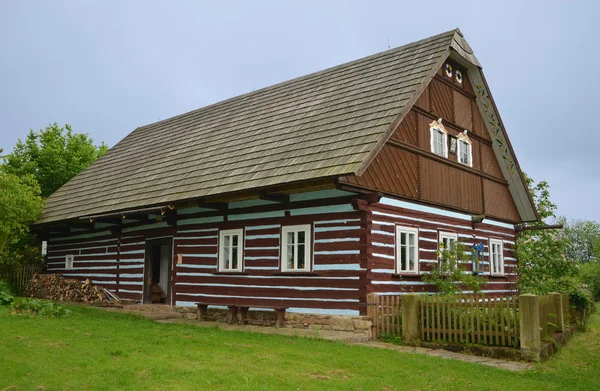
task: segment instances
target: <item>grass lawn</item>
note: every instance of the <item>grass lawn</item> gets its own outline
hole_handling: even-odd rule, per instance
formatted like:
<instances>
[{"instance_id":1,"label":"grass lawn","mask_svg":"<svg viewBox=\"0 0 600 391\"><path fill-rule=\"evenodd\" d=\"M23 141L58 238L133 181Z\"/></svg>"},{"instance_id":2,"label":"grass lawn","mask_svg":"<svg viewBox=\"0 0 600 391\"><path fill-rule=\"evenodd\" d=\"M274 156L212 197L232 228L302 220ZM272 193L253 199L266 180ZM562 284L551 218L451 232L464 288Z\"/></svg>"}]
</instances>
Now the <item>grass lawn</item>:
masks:
<instances>
[{"instance_id":1,"label":"grass lawn","mask_svg":"<svg viewBox=\"0 0 600 391\"><path fill-rule=\"evenodd\" d=\"M72 317L58 319L11 317L6 307L0 307L0 390L200 390L204 389L281 390L527 390L592 390L600 388L600 314L594 314L593 329L588 333L577 333L563 350L552 360L524 373L514 373L480 365L319 340L226 331L184 325L162 324L130 315L110 313L88 307L72 307Z\"/></svg>"}]
</instances>

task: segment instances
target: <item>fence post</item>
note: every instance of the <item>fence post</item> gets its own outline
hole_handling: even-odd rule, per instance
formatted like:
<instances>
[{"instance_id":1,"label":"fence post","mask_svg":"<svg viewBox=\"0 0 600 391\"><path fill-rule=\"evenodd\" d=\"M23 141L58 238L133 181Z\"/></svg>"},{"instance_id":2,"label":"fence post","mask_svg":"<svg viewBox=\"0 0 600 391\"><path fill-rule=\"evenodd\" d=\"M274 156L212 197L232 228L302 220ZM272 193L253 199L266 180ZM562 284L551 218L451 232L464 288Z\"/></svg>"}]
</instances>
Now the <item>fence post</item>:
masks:
<instances>
[{"instance_id":1,"label":"fence post","mask_svg":"<svg viewBox=\"0 0 600 391\"><path fill-rule=\"evenodd\" d=\"M563 309L562 300L562 294L553 292L555 293L550 293L551 309L550 307L551 312L555 315L553 322L557 327L557 331L561 332L565 332L565 326Z\"/></svg>"},{"instance_id":2,"label":"fence post","mask_svg":"<svg viewBox=\"0 0 600 391\"><path fill-rule=\"evenodd\" d=\"M406 294L402 296L402 336L405 343L417 345L421 342L420 323L420 303L421 295L417 294Z\"/></svg>"},{"instance_id":3,"label":"fence post","mask_svg":"<svg viewBox=\"0 0 600 391\"><path fill-rule=\"evenodd\" d=\"M524 294L519 296L520 326L520 333L521 351L525 354L526 358L535 361L540 361L540 350L541 346L540 329L540 310L539 306L540 302L538 296L531 294Z\"/></svg>"},{"instance_id":4,"label":"fence post","mask_svg":"<svg viewBox=\"0 0 600 391\"><path fill-rule=\"evenodd\" d=\"M377 305L377 294L373 293L367 294L367 316L371 316L371 339L377 339L377 330L378 320L376 314L376 310L375 306Z\"/></svg>"},{"instance_id":5,"label":"fence post","mask_svg":"<svg viewBox=\"0 0 600 391\"><path fill-rule=\"evenodd\" d=\"M564 324L567 329L569 328L571 324L570 310L569 295L566 293L562 293L561 296L563 319Z\"/></svg>"}]
</instances>

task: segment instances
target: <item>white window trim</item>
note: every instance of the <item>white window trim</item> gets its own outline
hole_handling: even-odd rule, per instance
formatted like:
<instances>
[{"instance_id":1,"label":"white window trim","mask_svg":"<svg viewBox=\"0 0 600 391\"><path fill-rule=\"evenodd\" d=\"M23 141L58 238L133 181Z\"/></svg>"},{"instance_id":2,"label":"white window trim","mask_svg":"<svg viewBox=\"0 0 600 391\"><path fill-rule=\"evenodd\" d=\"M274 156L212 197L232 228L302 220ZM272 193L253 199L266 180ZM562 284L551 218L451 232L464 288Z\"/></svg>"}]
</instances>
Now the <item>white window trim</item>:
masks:
<instances>
[{"instance_id":1,"label":"white window trim","mask_svg":"<svg viewBox=\"0 0 600 391\"><path fill-rule=\"evenodd\" d=\"M74 267L74 254L69 254L65 256L65 269L68 270L72 270Z\"/></svg>"},{"instance_id":2,"label":"white window trim","mask_svg":"<svg viewBox=\"0 0 600 391\"><path fill-rule=\"evenodd\" d=\"M312 238L311 233L312 231L310 223L305 225L283 226L281 232L281 253L280 264L282 272L306 272L311 271L312 263L312 253L311 249L312 245ZM293 268L288 268L287 263L287 234L290 232L298 232L303 230L305 233L305 258L305 265L303 269Z\"/></svg>"},{"instance_id":3,"label":"white window trim","mask_svg":"<svg viewBox=\"0 0 600 391\"><path fill-rule=\"evenodd\" d=\"M430 142L431 152L439 156L443 156L448 158L448 134L442 124L435 121L430 124ZM440 130L443 134L443 154L441 155L435 152L434 143L434 132L436 132Z\"/></svg>"},{"instance_id":4,"label":"white window trim","mask_svg":"<svg viewBox=\"0 0 600 391\"><path fill-rule=\"evenodd\" d=\"M457 140L457 153L458 159L457 159L459 163L471 167L473 166L473 160L472 153L473 147L471 142L467 139L463 137L459 137ZM461 161L462 152L461 149L463 142L469 145L468 152L469 161L468 164Z\"/></svg>"},{"instance_id":5,"label":"white window trim","mask_svg":"<svg viewBox=\"0 0 600 391\"><path fill-rule=\"evenodd\" d=\"M443 241L443 239L452 239L456 242L454 243L458 243L458 235L457 233L445 232L440 231L439 233L438 248L438 249L442 250L440 249L440 245ZM448 250L446 247L444 250Z\"/></svg>"},{"instance_id":6,"label":"white window trim","mask_svg":"<svg viewBox=\"0 0 600 391\"><path fill-rule=\"evenodd\" d=\"M218 270L221 272L242 272L243 270L244 237L244 229L232 229L228 230L221 230L219 233L219 246L218 251L219 255L218 258L219 266ZM225 268L225 260L224 237L227 235L238 235L239 237L238 241L237 268ZM231 256L232 251L230 246L229 254L227 254Z\"/></svg>"},{"instance_id":7,"label":"white window trim","mask_svg":"<svg viewBox=\"0 0 600 391\"><path fill-rule=\"evenodd\" d=\"M419 256L419 232L418 228L401 226L396 226L396 244L395 248L396 252L396 273L401 274L419 274L419 265L420 261ZM413 252L414 252L415 266L415 270L403 270L400 268L401 262L400 256L401 252L400 245L401 247L401 241L400 237L401 233L414 234L415 236L415 244Z\"/></svg>"},{"instance_id":8,"label":"white window trim","mask_svg":"<svg viewBox=\"0 0 600 391\"><path fill-rule=\"evenodd\" d=\"M495 276L505 276L504 267L504 244L503 240L495 239L489 239L489 257L490 271L490 275ZM500 251L498 255L498 268L501 272L496 272L493 270L497 268L495 268L492 249L494 244L500 246Z\"/></svg>"}]
</instances>

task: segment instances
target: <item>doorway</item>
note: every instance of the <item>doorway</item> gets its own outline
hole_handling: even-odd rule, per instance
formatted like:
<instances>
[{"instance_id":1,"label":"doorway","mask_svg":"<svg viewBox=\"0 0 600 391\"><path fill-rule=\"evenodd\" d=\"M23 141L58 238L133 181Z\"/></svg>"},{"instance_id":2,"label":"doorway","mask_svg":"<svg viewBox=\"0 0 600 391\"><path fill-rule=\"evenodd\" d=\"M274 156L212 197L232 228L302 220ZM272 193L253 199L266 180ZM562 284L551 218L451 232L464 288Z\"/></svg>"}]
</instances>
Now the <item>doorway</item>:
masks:
<instances>
[{"instance_id":1,"label":"doorway","mask_svg":"<svg viewBox=\"0 0 600 391\"><path fill-rule=\"evenodd\" d=\"M162 238L146 240L145 245L144 291L143 292L143 304L171 304L171 281L172 259L172 238Z\"/></svg>"}]
</instances>

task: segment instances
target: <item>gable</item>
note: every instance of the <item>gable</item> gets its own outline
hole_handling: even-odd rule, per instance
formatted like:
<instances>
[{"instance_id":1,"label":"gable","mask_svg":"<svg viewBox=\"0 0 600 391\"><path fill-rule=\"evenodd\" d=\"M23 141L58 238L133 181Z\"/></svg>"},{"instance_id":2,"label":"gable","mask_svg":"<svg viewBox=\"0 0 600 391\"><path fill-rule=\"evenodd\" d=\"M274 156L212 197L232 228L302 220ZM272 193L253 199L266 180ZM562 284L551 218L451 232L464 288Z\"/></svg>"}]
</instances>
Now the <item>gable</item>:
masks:
<instances>
[{"instance_id":1,"label":"gable","mask_svg":"<svg viewBox=\"0 0 600 391\"><path fill-rule=\"evenodd\" d=\"M482 214L503 221L518 223L523 220L495 152L492 140L477 103L477 97L467 69L449 58L440 68L407 114L393 132L383 148L362 175L345 177L342 182L440 207L478 215ZM448 158L431 153L430 138L430 123L441 117L449 136L458 137L466 128L472 148L472 168L458 162L458 154L448 153ZM445 68L448 63L452 68L452 76L448 75ZM459 84L455 77L457 69L461 76Z\"/></svg>"}]
</instances>

